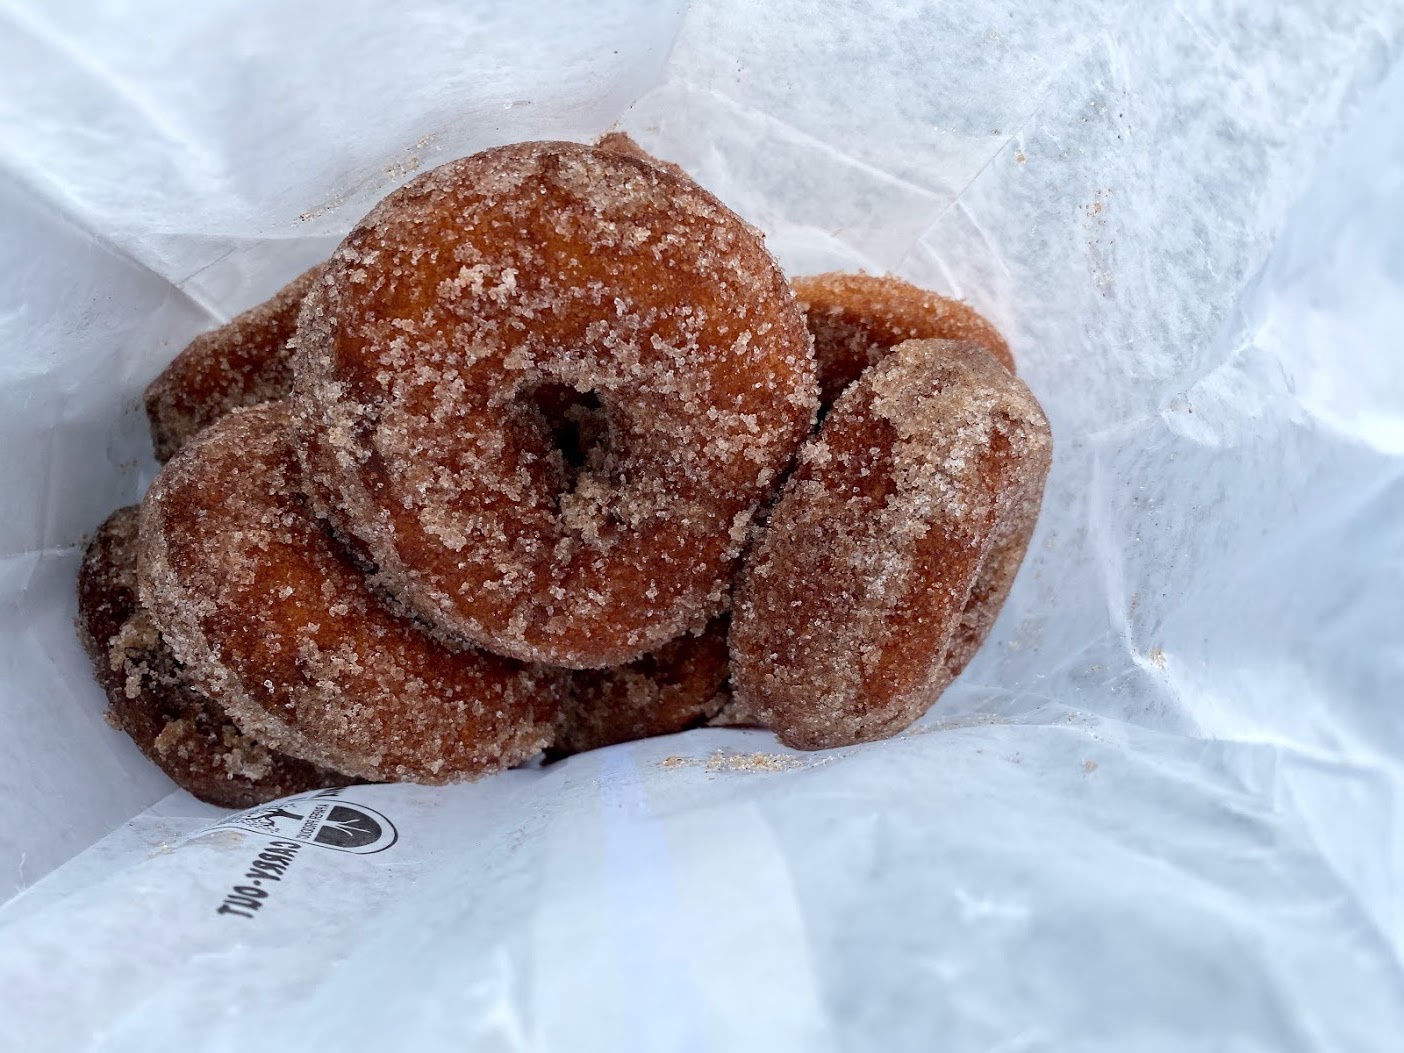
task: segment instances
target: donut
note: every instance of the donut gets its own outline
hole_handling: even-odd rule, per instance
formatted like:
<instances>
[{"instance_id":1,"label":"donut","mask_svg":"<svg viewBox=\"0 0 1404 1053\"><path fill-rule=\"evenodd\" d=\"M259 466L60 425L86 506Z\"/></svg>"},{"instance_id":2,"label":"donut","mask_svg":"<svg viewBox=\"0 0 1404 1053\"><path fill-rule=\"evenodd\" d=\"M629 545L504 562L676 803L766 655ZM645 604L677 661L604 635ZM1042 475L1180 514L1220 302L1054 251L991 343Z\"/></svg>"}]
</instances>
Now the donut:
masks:
<instances>
[{"instance_id":1,"label":"donut","mask_svg":"<svg viewBox=\"0 0 1404 1053\"><path fill-rule=\"evenodd\" d=\"M685 635L667 643L660 649L627 665L609 669L577 671L572 678L570 696L562 710L558 733L549 754L561 757L627 741L672 734L701 726L717 715L727 701L728 658L725 619L717 619L699 635Z\"/></svg>"},{"instance_id":2,"label":"donut","mask_svg":"<svg viewBox=\"0 0 1404 1053\"><path fill-rule=\"evenodd\" d=\"M297 491L299 471L289 440L289 415L285 402L233 411L200 434L161 470L143 502L138 571L141 600L193 683L220 702L242 730L278 750L366 779L444 783L495 771L531 757L549 742L565 686L565 673L517 663L439 640L380 605L360 571L336 548Z\"/></svg>"},{"instance_id":3,"label":"donut","mask_svg":"<svg viewBox=\"0 0 1404 1053\"><path fill-rule=\"evenodd\" d=\"M936 295L897 278L833 273L793 280L815 343L823 406L827 407L871 364L905 339L922 338L965 340L980 344L1013 373L1015 364L1005 341L993 326L965 304ZM1013 584L1034 525L1030 520L1024 532L998 537L972 592L947 656L948 669L953 677L962 671L987 637Z\"/></svg>"},{"instance_id":4,"label":"donut","mask_svg":"<svg viewBox=\"0 0 1404 1053\"><path fill-rule=\"evenodd\" d=\"M693 182L691 176L679 165L659 159L646 151L626 133L619 131L612 131L601 136L596 144L598 148L638 159L665 170L686 181Z\"/></svg>"},{"instance_id":5,"label":"donut","mask_svg":"<svg viewBox=\"0 0 1404 1053\"><path fill-rule=\"evenodd\" d=\"M822 404L829 407L866 368L879 360L894 346L908 339L943 339L969 341L984 347L1012 373L1016 366L1003 336L984 318L963 302L942 297L895 277L879 277L860 274L828 273L795 279L792 283L814 341Z\"/></svg>"},{"instance_id":6,"label":"donut","mask_svg":"<svg viewBox=\"0 0 1404 1053\"><path fill-rule=\"evenodd\" d=\"M196 337L149 386L145 394L145 404L156 458L164 463L190 438L234 408L285 398L293 382L290 342L295 333L300 304L321 270L321 264L301 274L266 302L240 314L221 327Z\"/></svg>"},{"instance_id":7,"label":"donut","mask_svg":"<svg viewBox=\"0 0 1404 1053\"><path fill-rule=\"evenodd\" d=\"M138 507L119 508L101 526L86 547L78 579L79 636L109 703L109 720L124 733L179 786L204 802L223 807L243 809L296 793L349 783L348 777L272 750L239 730L216 702L194 688L139 602L136 583Z\"/></svg>"},{"instance_id":8,"label":"donut","mask_svg":"<svg viewBox=\"0 0 1404 1053\"><path fill-rule=\"evenodd\" d=\"M306 299L300 319L292 401L296 447L317 512L363 546L378 568L376 582L440 632L519 659L577 669L624 664L703 624L722 610L749 524L813 424L818 399L810 340L790 289L757 233L697 185L642 159L578 144L539 141L492 149L423 174L386 198L343 242ZM535 393L561 385L598 403L604 443L571 473Z\"/></svg>"},{"instance_id":9,"label":"donut","mask_svg":"<svg viewBox=\"0 0 1404 1053\"><path fill-rule=\"evenodd\" d=\"M737 584L729 642L733 693L784 743L802 749L826 748L888 736L906 727L931 705L951 679L948 657L974 587L999 540L1026 536L1037 515L1051 456L1051 437L1042 409L1025 385L984 348L971 343L919 340L901 343L837 399L816 437L807 443Z\"/></svg>"},{"instance_id":10,"label":"donut","mask_svg":"<svg viewBox=\"0 0 1404 1053\"><path fill-rule=\"evenodd\" d=\"M264 303L237 316L223 326L195 338L146 389L145 402L156 458L164 463L185 441L233 408L286 398L292 385L292 355L289 342L295 333L298 313L303 299L323 267L320 263L299 276ZM600 137L598 148L628 155L688 178L680 167L647 154L628 134L615 131Z\"/></svg>"}]
</instances>

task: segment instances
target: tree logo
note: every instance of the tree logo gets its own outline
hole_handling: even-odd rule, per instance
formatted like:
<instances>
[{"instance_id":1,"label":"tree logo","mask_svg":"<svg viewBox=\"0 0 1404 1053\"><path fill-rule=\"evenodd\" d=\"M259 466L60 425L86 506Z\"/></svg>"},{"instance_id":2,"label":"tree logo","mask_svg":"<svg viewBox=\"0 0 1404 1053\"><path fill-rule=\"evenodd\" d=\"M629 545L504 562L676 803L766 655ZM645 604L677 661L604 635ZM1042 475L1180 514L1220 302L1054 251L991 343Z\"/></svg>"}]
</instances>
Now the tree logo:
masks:
<instances>
[{"instance_id":1,"label":"tree logo","mask_svg":"<svg viewBox=\"0 0 1404 1053\"><path fill-rule=\"evenodd\" d=\"M231 828L279 839L301 842L339 851L361 854L378 853L390 847L398 840L398 833L388 817L366 806L337 799L340 789L334 789L286 799L238 814L218 824L215 828Z\"/></svg>"},{"instance_id":2,"label":"tree logo","mask_svg":"<svg viewBox=\"0 0 1404 1053\"><path fill-rule=\"evenodd\" d=\"M383 826L367 812L353 806L338 804L333 806L315 833L313 842L348 851L367 851L368 847L378 845L382 838Z\"/></svg>"}]
</instances>

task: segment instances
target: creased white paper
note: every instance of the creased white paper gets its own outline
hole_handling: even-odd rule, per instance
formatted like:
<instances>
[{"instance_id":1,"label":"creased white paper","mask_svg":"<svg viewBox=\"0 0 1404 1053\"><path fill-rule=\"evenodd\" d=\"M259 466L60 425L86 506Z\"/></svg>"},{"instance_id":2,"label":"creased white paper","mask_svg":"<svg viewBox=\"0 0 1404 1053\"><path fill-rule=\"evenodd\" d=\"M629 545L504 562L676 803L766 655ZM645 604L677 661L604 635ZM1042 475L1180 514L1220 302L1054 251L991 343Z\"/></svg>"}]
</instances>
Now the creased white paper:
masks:
<instances>
[{"instance_id":1,"label":"creased white paper","mask_svg":"<svg viewBox=\"0 0 1404 1053\"><path fill-rule=\"evenodd\" d=\"M497 5L416 3L395 16L366 6L218 4L175 13L11 3L0 16L0 252L7 281L0 310L0 675L0 886L26 890L0 910L0 1049L246 1048L250 1046L541 1049L1395 1049L1402 1027L1404 689L1404 223L1404 8L1361 1L1275 5L1219 0L1157 5L696 2L690 9L620 2L511 15ZM275 837L175 793L164 780L101 720L102 702L71 632L74 545L116 504L136 497L152 469L135 400L145 382L189 336L265 294L323 252L382 193L420 168L497 141L594 135L616 120L761 226L788 270L886 269L968 299L1000 325L1053 424L1057 456L1037 539L994 637L925 723L895 741L819 754L791 754L761 732L708 731L621 747L452 789L353 787L334 799L394 826L394 844L368 855L316 843L318 801L294 801L291 862L253 864Z\"/></svg>"}]
</instances>

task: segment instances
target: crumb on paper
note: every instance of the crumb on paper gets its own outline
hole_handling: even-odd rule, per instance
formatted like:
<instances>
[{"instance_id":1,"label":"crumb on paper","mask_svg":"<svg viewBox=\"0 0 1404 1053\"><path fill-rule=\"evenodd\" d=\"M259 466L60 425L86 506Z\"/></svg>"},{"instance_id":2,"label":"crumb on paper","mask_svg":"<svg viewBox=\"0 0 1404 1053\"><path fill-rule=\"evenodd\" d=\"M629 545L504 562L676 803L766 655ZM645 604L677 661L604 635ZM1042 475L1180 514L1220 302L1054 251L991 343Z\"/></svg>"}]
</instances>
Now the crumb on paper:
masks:
<instances>
[{"instance_id":1,"label":"crumb on paper","mask_svg":"<svg viewBox=\"0 0 1404 1053\"><path fill-rule=\"evenodd\" d=\"M344 203L345 199L344 195L338 194L327 202L321 205L300 214L298 218L298 222L310 222L339 207Z\"/></svg>"},{"instance_id":2,"label":"crumb on paper","mask_svg":"<svg viewBox=\"0 0 1404 1053\"><path fill-rule=\"evenodd\" d=\"M389 179L399 179L419 169L422 162L420 156L412 155L404 160L385 166L384 173Z\"/></svg>"},{"instance_id":3,"label":"crumb on paper","mask_svg":"<svg viewBox=\"0 0 1404 1053\"><path fill-rule=\"evenodd\" d=\"M1160 647L1154 647L1147 654L1148 660L1160 670L1164 670L1168 668L1168 662L1167 657L1164 652Z\"/></svg>"},{"instance_id":4,"label":"crumb on paper","mask_svg":"<svg viewBox=\"0 0 1404 1053\"><path fill-rule=\"evenodd\" d=\"M807 762L799 757L783 754L771 754L759 752L744 754L732 754L717 752L706 761L705 770L711 773L726 771L753 772L779 772L812 766Z\"/></svg>"},{"instance_id":5,"label":"crumb on paper","mask_svg":"<svg viewBox=\"0 0 1404 1053\"><path fill-rule=\"evenodd\" d=\"M1014 152L1014 161L1020 165L1024 165L1027 161L1027 156L1020 148Z\"/></svg>"},{"instance_id":6,"label":"crumb on paper","mask_svg":"<svg viewBox=\"0 0 1404 1053\"><path fill-rule=\"evenodd\" d=\"M831 756L811 762L805 758L793 755L758 752L748 753L729 753L718 750L704 761L698 758L675 755L670 755L658 763L662 770L677 770L686 768L701 767L709 774L728 772L755 773L775 773L820 766L832 760Z\"/></svg>"},{"instance_id":7,"label":"crumb on paper","mask_svg":"<svg viewBox=\"0 0 1404 1053\"><path fill-rule=\"evenodd\" d=\"M1095 219L1108 211L1110 204L1109 199L1113 192L1111 187L1096 189L1092 202L1081 207L1089 219Z\"/></svg>"},{"instance_id":8,"label":"crumb on paper","mask_svg":"<svg viewBox=\"0 0 1404 1053\"><path fill-rule=\"evenodd\" d=\"M1098 765L1096 761L1088 759L1083 762L1082 767L1084 773L1090 774L1094 772L1098 769Z\"/></svg>"}]
</instances>

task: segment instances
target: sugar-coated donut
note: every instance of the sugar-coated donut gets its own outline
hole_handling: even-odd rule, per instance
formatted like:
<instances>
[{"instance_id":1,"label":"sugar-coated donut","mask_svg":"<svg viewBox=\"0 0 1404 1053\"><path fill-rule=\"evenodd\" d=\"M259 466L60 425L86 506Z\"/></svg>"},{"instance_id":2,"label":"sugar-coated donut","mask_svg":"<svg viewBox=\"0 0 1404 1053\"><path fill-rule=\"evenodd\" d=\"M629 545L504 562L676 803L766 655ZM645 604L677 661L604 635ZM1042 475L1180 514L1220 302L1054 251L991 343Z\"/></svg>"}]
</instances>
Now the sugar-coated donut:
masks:
<instances>
[{"instance_id":1,"label":"sugar-coated donut","mask_svg":"<svg viewBox=\"0 0 1404 1053\"><path fill-rule=\"evenodd\" d=\"M636 158L658 167L662 168L683 179L692 182L691 176L680 166L672 162L665 161L644 150L632 137L621 131L612 131L601 136L596 144L597 148Z\"/></svg>"},{"instance_id":2,"label":"sugar-coated donut","mask_svg":"<svg viewBox=\"0 0 1404 1053\"><path fill-rule=\"evenodd\" d=\"M832 272L792 281L814 340L823 407L828 407L870 365L881 359L893 346L910 338L964 340L980 344L1012 372L1016 364L1000 332L968 305L933 293L896 278ZM978 650L995 621L1012 586L1034 526L1032 520L1008 536L1000 535L976 582L947 656L947 665L952 677L959 674Z\"/></svg>"},{"instance_id":3,"label":"sugar-coated donut","mask_svg":"<svg viewBox=\"0 0 1404 1053\"><path fill-rule=\"evenodd\" d=\"M978 344L920 340L902 343L838 398L816 437L807 444L736 587L730 638L732 687L739 701L791 747L822 748L883 737L903 729L928 708L952 678L948 657L976 582L999 541L1026 537L1037 514L1051 457L1051 439L1044 413L1025 385Z\"/></svg>"},{"instance_id":4,"label":"sugar-coated donut","mask_svg":"<svg viewBox=\"0 0 1404 1053\"><path fill-rule=\"evenodd\" d=\"M281 751L368 779L447 782L498 770L527 759L550 741L566 674L444 644L379 604L359 570L336 549L297 491L299 470L290 445L287 405L272 403L233 412L202 433L169 462L155 480L143 504L139 572L141 600L194 683L218 700L242 729Z\"/></svg>"},{"instance_id":5,"label":"sugar-coated donut","mask_svg":"<svg viewBox=\"0 0 1404 1053\"><path fill-rule=\"evenodd\" d=\"M817 389L809 338L789 287L756 233L704 190L649 161L579 144L548 142L500 147L432 170L390 195L346 238L309 294L300 317L293 406L299 455L318 511L363 546L378 567L377 583L441 631L516 658L578 668L618 664L641 656L720 612L750 523L813 423ZM605 448L578 471L569 472L534 393L559 385L596 399L605 425Z\"/></svg>"},{"instance_id":6,"label":"sugar-coated donut","mask_svg":"<svg viewBox=\"0 0 1404 1053\"><path fill-rule=\"evenodd\" d=\"M240 731L216 702L194 688L139 602L136 583L138 507L119 508L99 528L86 548L78 580L79 635L109 702L109 720L130 736L138 748L178 785L203 801L223 807L245 808L295 793L349 783L348 777L272 750Z\"/></svg>"},{"instance_id":7,"label":"sugar-coated donut","mask_svg":"<svg viewBox=\"0 0 1404 1053\"><path fill-rule=\"evenodd\" d=\"M561 757L618 743L680 732L709 722L727 701L728 660L725 619L718 619L699 635L683 635L647 656L616 668L578 671L573 675L570 696L563 708L559 730L551 752Z\"/></svg>"},{"instance_id":8,"label":"sugar-coated donut","mask_svg":"<svg viewBox=\"0 0 1404 1053\"><path fill-rule=\"evenodd\" d=\"M869 366L879 361L893 346L910 339L944 339L968 341L981 345L1012 372L1016 367L1006 341L988 321L963 302L946 298L894 277L841 273L827 273L794 279L792 283L814 341L822 404L829 407Z\"/></svg>"},{"instance_id":9,"label":"sugar-coated donut","mask_svg":"<svg viewBox=\"0 0 1404 1053\"><path fill-rule=\"evenodd\" d=\"M156 459L165 462L190 438L234 408L286 398L292 383L292 353L290 342L295 333L298 313L303 299L322 268L320 264L301 274L267 301L240 314L221 327L196 337L149 385L144 396Z\"/></svg>"}]
</instances>

